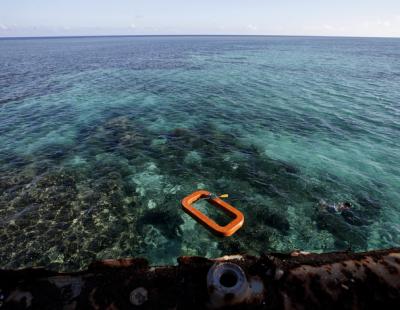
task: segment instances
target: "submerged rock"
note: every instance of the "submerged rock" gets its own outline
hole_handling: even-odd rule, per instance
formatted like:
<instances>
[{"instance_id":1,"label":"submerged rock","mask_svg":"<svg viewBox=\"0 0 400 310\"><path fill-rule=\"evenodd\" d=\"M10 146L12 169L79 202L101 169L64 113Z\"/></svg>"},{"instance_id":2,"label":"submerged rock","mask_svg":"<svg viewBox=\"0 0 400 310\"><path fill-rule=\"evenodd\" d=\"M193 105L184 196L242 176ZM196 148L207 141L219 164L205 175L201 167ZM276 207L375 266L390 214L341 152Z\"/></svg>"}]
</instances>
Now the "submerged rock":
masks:
<instances>
[{"instance_id":1,"label":"submerged rock","mask_svg":"<svg viewBox=\"0 0 400 310\"><path fill-rule=\"evenodd\" d=\"M87 127L83 127L82 130L78 135L78 140L80 136L85 139L85 145L92 154L108 152L115 154L128 159L132 159L139 155L138 152L142 150L144 146L149 145L151 142L150 136L146 135L145 129L137 124L131 117L125 116L115 116L117 117L112 117L99 124L98 123L93 125L94 129L87 129Z\"/></svg>"},{"instance_id":2,"label":"submerged rock","mask_svg":"<svg viewBox=\"0 0 400 310\"><path fill-rule=\"evenodd\" d=\"M183 221L180 215L178 210L168 209L170 210L164 209L148 209L138 220L138 227L139 231L144 227L151 224L161 230L166 237L171 238L175 238L179 230L179 226L183 224Z\"/></svg>"},{"instance_id":3,"label":"submerged rock","mask_svg":"<svg viewBox=\"0 0 400 310\"><path fill-rule=\"evenodd\" d=\"M290 227L289 221L285 218L284 217L277 214L272 213L263 217L263 222L269 226L270 226L277 229L286 234L289 231Z\"/></svg>"},{"instance_id":4,"label":"submerged rock","mask_svg":"<svg viewBox=\"0 0 400 310\"><path fill-rule=\"evenodd\" d=\"M0 208L0 215L3 219L0 224L0 242L4 243L3 251L0 255L0 262L7 263L10 259L9 253L15 253L13 260L19 265L45 264L57 269L70 268L81 268L90 260L94 258L97 254L84 255L84 250L89 248L90 243L93 251L99 253L119 242L120 231L129 231L133 221L126 221L122 218L127 211L132 209L133 199L125 200L124 183L120 174L115 171L109 174L104 181L84 178L77 172L62 169L48 172L29 180L21 177L22 183L11 193L0 192L0 205L4 204L5 208ZM131 250L135 249L137 233L126 240L131 243ZM17 181L2 178L2 185L7 187ZM35 247L35 251L25 251L32 247L34 243L44 245ZM105 212L105 206L109 207L109 212ZM74 240L80 240L79 247ZM49 253L49 246L53 247ZM100 191L99 186L104 187Z\"/></svg>"}]
</instances>

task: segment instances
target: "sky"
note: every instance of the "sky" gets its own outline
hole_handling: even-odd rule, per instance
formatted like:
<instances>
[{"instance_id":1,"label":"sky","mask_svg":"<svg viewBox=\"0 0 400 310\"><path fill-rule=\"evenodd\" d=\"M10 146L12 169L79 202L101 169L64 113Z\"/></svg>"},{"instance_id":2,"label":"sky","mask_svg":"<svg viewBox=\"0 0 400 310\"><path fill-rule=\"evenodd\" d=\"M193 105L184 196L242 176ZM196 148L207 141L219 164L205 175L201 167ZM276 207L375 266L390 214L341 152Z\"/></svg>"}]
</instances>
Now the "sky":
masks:
<instances>
[{"instance_id":1,"label":"sky","mask_svg":"<svg viewBox=\"0 0 400 310\"><path fill-rule=\"evenodd\" d=\"M302 35L400 37L400 0L0 0L0 37L31 36L117 35L202 34L271 35Z\"/></svg>"}]
</instances>

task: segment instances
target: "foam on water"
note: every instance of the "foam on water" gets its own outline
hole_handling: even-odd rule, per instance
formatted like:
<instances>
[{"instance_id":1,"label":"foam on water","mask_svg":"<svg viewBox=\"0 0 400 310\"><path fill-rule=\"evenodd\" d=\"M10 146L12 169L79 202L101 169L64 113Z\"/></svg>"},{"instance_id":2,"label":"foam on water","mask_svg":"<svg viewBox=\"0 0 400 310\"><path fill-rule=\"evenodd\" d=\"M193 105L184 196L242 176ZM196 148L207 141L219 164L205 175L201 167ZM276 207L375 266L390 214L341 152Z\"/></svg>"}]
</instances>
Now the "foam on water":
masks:
<instances>
[{"instance_id":1,"label":"foam on water","mask_svg":"<svg viewBox=\"0 0 400 310\"><path fill-rule=\"evenodd\" d=\"M400 246L400 92L400 40L389 39L255 37L129 37L123 38L18 39L0 41L0 237L3 248L0 254L0 266L7 267L41 265L64 270L84 268L91 260L114 257L145 256L154 264L171 264L180 255L202 255L211 257L246 252L305 250L326 251L347 249L362 250ZM201 187L217 193L230 193L229 202L246 214L245 226L232 238L222 239L214 236L180 210L180 199ZM331 203L349 201L354 205L352 218L322 211L318 206L321 200ZM211 217L219 215L204 207Z\"/></svg>"}]
</instances>

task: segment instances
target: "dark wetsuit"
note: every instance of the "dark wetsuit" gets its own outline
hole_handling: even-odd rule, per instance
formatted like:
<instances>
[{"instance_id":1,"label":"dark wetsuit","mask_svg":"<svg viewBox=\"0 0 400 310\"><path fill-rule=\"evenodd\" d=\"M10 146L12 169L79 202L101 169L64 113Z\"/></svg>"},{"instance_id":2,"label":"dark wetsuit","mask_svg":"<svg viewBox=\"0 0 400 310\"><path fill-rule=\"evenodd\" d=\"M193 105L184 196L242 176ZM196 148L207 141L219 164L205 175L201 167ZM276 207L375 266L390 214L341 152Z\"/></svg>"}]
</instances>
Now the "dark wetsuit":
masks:
<instances>
[{"instance_id":1,"label":"dark wetsuit","mask_svg":"<svg viewBox=\"0 0 400 310\"><path fill-rule=\"evenodd\" d=\"M326 210L330 213L334 213L333 214L338 212L338 205L337 207L334 203L334 205L327 205L325 206Z\"/></svg>"},{"instance_id":2,"label":"dark wetsuit","mask_svg":"<svg viewBox=\"0 0 400 310\"><path fill-rule=\"evenodd\" d=\"M367 221L364 221L355 215L354 214L351 210L343 210L341 213L342 217L344 218L346 222L352 225L359 226L365 225L368 224Z\"/></svg>"}]
</instances>

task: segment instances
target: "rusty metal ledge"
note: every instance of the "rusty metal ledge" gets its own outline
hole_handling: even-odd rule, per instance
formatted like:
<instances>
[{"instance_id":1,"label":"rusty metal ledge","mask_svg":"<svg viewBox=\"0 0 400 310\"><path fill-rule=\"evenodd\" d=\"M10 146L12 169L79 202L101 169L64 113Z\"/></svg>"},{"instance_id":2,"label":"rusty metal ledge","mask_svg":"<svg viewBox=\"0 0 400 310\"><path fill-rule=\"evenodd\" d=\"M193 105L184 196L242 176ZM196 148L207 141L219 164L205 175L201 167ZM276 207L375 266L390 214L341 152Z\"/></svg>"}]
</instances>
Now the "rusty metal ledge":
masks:
<instances>
[{"instance_id":1,"label":"rusty metal ledge","mask_svg":"<svg viewBox=\"0 0 400 310\"><path fill-rule=\"evenodd\" d=\"M177 266L151 267L145 259L119 259L94 262L84 271L69 273L58 273L39 268L15 270L0 270L0 309L182 309L227 308L248 309L375 309L379 307L390 309L400 309L400 248L362 253L352 253L346 252L318 254L295 252L288 254L266 254L259 257L237 255L213 259L198 257L179 257ZM207 275L213 265L228 262L239 266L245 275L245 285L239 297L227 284L227 290L220 290L207 282ZM230 291L225 295L219 294Z\"/></svg>"}]
</instances>

